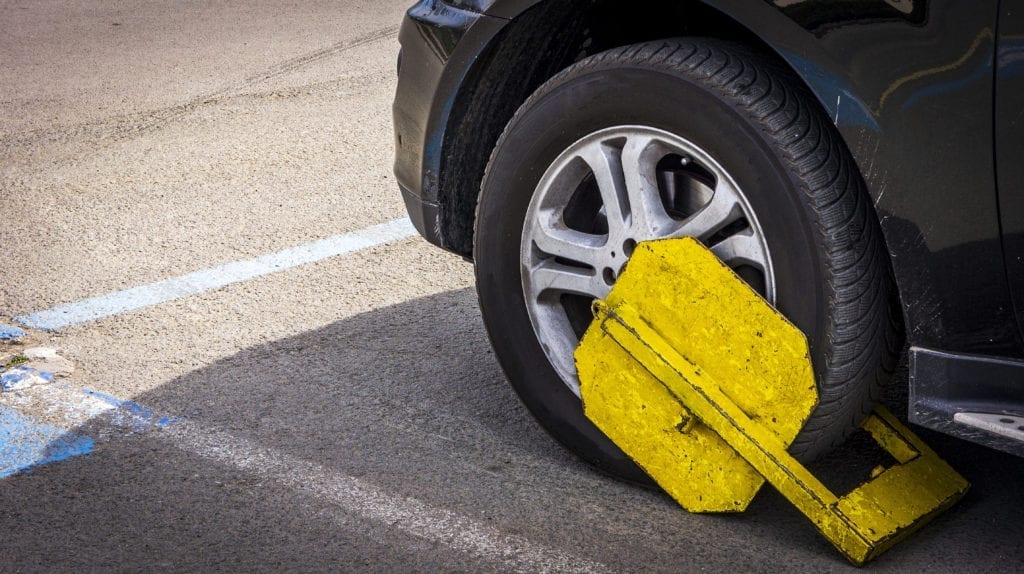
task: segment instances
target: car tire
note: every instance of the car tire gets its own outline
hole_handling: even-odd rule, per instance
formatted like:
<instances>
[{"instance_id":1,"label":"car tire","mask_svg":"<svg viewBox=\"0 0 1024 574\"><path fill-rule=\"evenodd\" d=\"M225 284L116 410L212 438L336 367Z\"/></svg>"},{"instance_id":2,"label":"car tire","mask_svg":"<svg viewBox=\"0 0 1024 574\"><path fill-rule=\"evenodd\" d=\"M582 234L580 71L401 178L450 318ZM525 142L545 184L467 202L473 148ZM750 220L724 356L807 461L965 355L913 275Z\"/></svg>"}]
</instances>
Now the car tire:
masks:
<instances>
[{"instance_id":1,"label":"car tire","mask_svg":"<svg viewBox=\"0 0 1024 574\"><path fill-rule=\"evenodd\" d=\"M483 178L475 222L474 255L479 302L486 328L502 368L518 395L547 431L590 463L623 479L646 482L644 474L583 415L577 392L566 375L572 339L582 331L578 315L589 300L575 274L600 297L598 276L611 284L629 242L674 235L696 235L711 248L740 232L761 242L733 265L808 336L820 402L789 451L807 461L842 441L870 411L882 383L891 376L902 341L896 293L878 222L861 178L844 143L812 96L785 70L741 45L709 39L673 39L622 47L583 59L546 82L519 108L495 146ZM738 190L732 208L742 221L679 232L727 189ZM629 218L634 228L641 219L661 221L611 253L607 247ZM650 218L634 204L629 181L638 182L636 205L654 201ZM575 252L602 253L600 262L573 260ZM547 281L552 272L574 276L563 293L561 280ZM567 244L546 242L560 232L578 243ZM615 193L626 194L625 206L613 207ZM605 172L599 157L611 158L610 177ZM615 217L628 207L631 216Z\"/></svg>"}]
</instances>

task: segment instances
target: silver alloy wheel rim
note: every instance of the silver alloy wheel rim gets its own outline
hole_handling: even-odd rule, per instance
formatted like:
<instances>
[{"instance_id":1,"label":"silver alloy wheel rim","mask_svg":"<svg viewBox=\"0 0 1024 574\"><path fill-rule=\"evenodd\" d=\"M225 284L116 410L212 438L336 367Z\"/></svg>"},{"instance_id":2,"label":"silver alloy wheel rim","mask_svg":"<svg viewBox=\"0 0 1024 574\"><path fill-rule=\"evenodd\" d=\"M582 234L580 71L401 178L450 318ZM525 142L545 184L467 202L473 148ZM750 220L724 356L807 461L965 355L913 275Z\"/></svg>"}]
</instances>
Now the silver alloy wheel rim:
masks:
<instances>
[{"instance_id":1,"label":"silver alloy wheel rim","mask_svg":"<svg viewBox=\"0 0 1024 574\"><path fill-rule=\"evenodd\" d=\"M542 176L526 212L520 254L523 293L534 331L552 366L568 387L579 396L579 384L573 359L580 333L579 319L573 325L570 303L579 299L605 298L639 241L686 236L695 236L774 304L774 279L770 255L761 227L741 190L723 167L702 148L680 136L658 129L641 126L619 126L596 131L578 140L558 156Z\"/></svg>"}]
</instances>

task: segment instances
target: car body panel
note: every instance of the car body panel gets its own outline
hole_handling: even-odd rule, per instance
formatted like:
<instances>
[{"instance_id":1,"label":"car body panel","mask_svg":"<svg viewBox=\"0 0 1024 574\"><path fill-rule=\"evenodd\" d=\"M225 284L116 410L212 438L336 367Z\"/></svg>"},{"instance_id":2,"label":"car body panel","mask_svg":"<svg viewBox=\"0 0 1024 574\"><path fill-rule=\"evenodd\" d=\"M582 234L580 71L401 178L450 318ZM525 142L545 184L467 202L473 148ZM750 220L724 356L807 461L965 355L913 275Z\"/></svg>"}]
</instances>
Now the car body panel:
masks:
<instances>
[{"instance_id":1,"label":"car body panel","mask_svg":"<svg viewBox=\"0 0 1024 574\"><path fill-rule=\"evenodd\" d=\"M397 93L406 97L396 97L393 107L396 140L395 173L413 224L427 240L446 248L437 208L438 186L443 140L455 97L472 65L505 24L506 20L482 16L473 10L456 8L442 2L418 2L409 10L400 30L399 39L402 46L418 48L402 50Z\"/></svg>"},{"instance_id":2,"label":"car body panel","mask_svg":"<svg viewBox=\"0 0 1024 574\"><path fill-rule=\"evenodd\" d=\"M736 1L711 3L754 30L800 74L833 119L862 171L885 234L904 308L908 338L916 345L950 351L1020 357L1023 351L1014 319L1012 302L1004 281L992 144L992 81L997 2L865 1L861 2L789 1L766 3ZM769 25L769 11L784 19Z\"/></svg>"},{"instance_id":3,"label":"car body panel","mask_svg":"<svg viewBox=\"0 0 1024 574\"><path fill-rule=\"evenodd\" d=\"M1009 11L1022 0L1003 0L1003 23L999 23L1000 1L936 2L921 0L680 0L680 5L709 7L756 35L803 80L837 128L860 169L883 230L900 293L908 341L913 347L972 357L1024 358L1024 345L1017 319L1024 321L1024 179L1022 122L1022 18ZM499 43L507 24L543 3L539 0L449 0L459 5L458 41L432 41L452 18L444 1L424 0L411 10L401 36L406 61L395 104L397 134L416 134L399 147L395 168L414 222L428 240L453 251L439 207L445 200L438 176L445 167L445 137L453 102L487 60L487 50ZM644 3L606 0L613 10L640 10ZM997 187L995 141L999 141L999 195ZM413 58L421 70L406 70ZM997 65L997 33L1001 47Z\"/></svg>"},{"instance_id":4,"label":"car body panel","mask_svg":"<svg viewBox=\"0 0 1024 574\"><path fill-rule=\"evenodd\" d=\"M885 234L904 305L908 334L916 345L959 352L1024 357L1024 351L1005 278L994 177L992 83L998 1L989 0L975 2L787 0L754 2L749 0L709 0L705 2L753 32L776 51L810 87L843 136L867 183ZM497 0L484 12L505 18L514 17L537 2L528 0ZM964 305L965 294L972 304Z\"/></svg>"},{"instance_id":5,"label":"car body panel","mask_svg":"<svg viewBox=\"0 0 1024 574\"><path fill-rule=\"evenodd\" d=\"M1024 329L1024 0L1003 0L1000 18L996 64L996 108L995 112L998 192L1003 231L1006 264L1019 325Z\"/></svg>"}]
</instances>

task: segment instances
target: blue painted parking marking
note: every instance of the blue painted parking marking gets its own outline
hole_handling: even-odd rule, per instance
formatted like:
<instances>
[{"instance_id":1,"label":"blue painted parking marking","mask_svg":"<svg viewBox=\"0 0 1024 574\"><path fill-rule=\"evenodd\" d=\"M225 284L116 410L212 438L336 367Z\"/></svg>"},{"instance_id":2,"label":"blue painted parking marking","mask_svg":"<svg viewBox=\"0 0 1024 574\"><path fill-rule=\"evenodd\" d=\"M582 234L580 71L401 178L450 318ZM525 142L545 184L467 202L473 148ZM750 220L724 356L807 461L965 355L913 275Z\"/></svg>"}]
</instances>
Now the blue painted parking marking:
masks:
<instances>
[{"instance_id":1,"label":"blue painted parking marking","mask_svg":"<svg viewBox=\"0 0 1024 574\"><path fill-rule=\"evenodd\" d=\"M16 390L29 385L41 383L50 383L53 379L53 373L43 371L30 367L18 366L4 370L0 376L0 391L9 391Z\"/></svg>"},{"instance_id":2,"label":"blue painted parking marking","mask_svg":"<svg viewBox=\"0 0 1024 574\"><path fill-rule=\"evenodd\" d=\"M179 422L181 418L162 415L138 403L124 400L96 391L75 388L62 383L53 384L0 395L0 478L43 465L90 453L96 445L132 436Z\"/></svg>"},{"instance_id":3,"label":"blue painted parking marking","mask_svg":"<svg viewBox=\"0 0 1024 574\"><path fill-rule=\"evenodd\" d=\"M172 424L180 419L160 415L141 405L98 392L73 388L61 383L53 383L51 373L35 373L27 369L8 369L2 382L5 392L0 392L0 478L34 467L89 453L97 444ZM230 263L180 276L66 304L15 318L21 325L50 331L179 299L258 277L414 236L417 232L407 217L287 249L252 259ZM0 334L6 341L25 336L25 331L17 327L0 325ZM40 376L46 384L31 387L23 383L32 375Z\"/></svg>"},{"instance_id":4,"label":"blue painted parking marking","mask_svg":"<svg viewBox=\"0 0 1024 574\"><path fill-rule=\"evenodd\" d=\"M113 407L109 412L110 424L125 431L134 433L143 432L154 427L161 427L176 422L182 418L157 414L151 409L132 401L123 400L101 392L86 389L82 391L85 395L96 398L107 403Z\"/></svg>"},{"instance_id":5,"label":"blue painted parking marking","mask_svg":"<svg viewBox=\"0 0 1024 574\"><path fill-rule=\"evenodd\" d=\"M26 332L22 329L15 326L4 324L0 324L0 341L15 341L25 336Z\"/></svg>"},{"instance_id":6,"label":"blue painted parking marking","mask_svg":"<svg viewBox=\"0 0 1024 574\"><path fill-rule=\"evenodd\" d=\"M43 422L21 413L16 409L0 404L0 478L40 465L55 462L90 452L94 446L93 438L71 432L64 428Z\"/></svg>"},{"instance_id":7,"label":"blue painted parking marking","mask_svg":"<svg viewBox=\"0 0 1024 574\"><path fill-rule=\"evenodd\" d=\"M41 373L44 385L20 388L33 369L7 369L2 388L8 392L0 392L0 478L51 462L89 453L96 444L174 424L178 418L158 414L142 405L98 392L73 388L63 383L52 383L52 373ZM92 298L17 317L16 321L27 326L51 330L176 300L221 288L227 285L381 245L415 235L416 230L408 218L402 218L248 260L230 263ZM7 341L26 336L25 329L10 325L0 325L0 335Z\"/></svg>"},{"instance_id":8,"label":"blue painted parking marking","mask_svg":"<svg viewBox=\"0 0 1024 574\"><path fill-rule=\"evenodd\" d=\"M417 233L407 217L324 239L248 260L234 262L168 279L70 303L15 318L22 325L49 331L179 299L247 280L336 256L361 250L413 236Z\"/></svg>"}]
</instances>

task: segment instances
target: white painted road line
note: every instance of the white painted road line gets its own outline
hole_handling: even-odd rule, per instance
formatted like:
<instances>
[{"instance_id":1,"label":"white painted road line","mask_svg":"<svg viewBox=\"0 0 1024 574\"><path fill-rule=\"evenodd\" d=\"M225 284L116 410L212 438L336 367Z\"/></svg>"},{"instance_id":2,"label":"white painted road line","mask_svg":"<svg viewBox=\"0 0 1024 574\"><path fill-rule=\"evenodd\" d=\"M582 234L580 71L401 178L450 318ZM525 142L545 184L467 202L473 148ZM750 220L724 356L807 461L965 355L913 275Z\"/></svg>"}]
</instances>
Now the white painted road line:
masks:
<instances>
[{"instance_id":1,"label":"white painted road line","mask_svg":"<svg viewBox=\"0 0 1024 574\"><path fill-rule=\"evenodd\" d=\"M452 550L499 565L504 570L518 572L610 572L606 566L514 535L508 535L493 527L447 509L434 507L414 498L387 493L362 480L331 471L315 463L262 447L256 443L197 425L191 421L160 416L137 404L98 393L60 385L38 387L0 397L0 478L37 466L91 453L95 445L157 428L161 430L150 435L167 441L172 446L331 503L345 513L444 546ZM407 217L252 259L228 264L48 309L16 318L21 324L48 331L179 299L257 277L413 236L417 233Z\"/></svg>"},{"instance_id":2,"label":"white painted road line","mask_svg":"<svg viewBox=\"0 0 1024 574\"><path fill-rule=\"evenodd\" d=\"M388 493L360 479L331 471L318 464L279 452L224 432L203 427L187 419L160 415L140 404L58 383L0 395L0 479L39 466L91 453L98 445L144 433L179 449L311 496L333 505L348 516L375 522L409 535L443 545L454 551L496 564L502 570L528 573L549 572L608 572L608 567L517 536L504 534L497 529L452 511L431 506L417 499Z\"/></svg>"},{"instance_id":3,"label":"white painted road line","mask_svg":"<svg viewBox=\"0 0 1024 574\"><path fill-rule=\"evenodd\" d=\"M249 260L234 262L172 278L54 307L14 318L25 326L49 331L187 297L228 285L336 256L361 250L413 236L417 233L407 217L283 250Z\"/></svg>"},{"instance_id":4,"label":"white painted road line","mask_svg":"<svg viewBox=\"0 0 1024 574\"><path fill-rule=\"evenodd\" d=\"M221 464L226 464L265 480L270 480L297 491L304 492L331 503L353 515L382 524L410 535L444 545L451 549L501 565L503 570L528 573L553 572L609 572L609 568L602 564L577 557L539 544L522 537L503 534L497 529L446 509L433 507L416 499L386 493L359 479L329 471L318 464L280 453L226 433L204 428L188 421L181 421L151 435L168 441L175 447Z\"/></svg>"}]
</instances>

